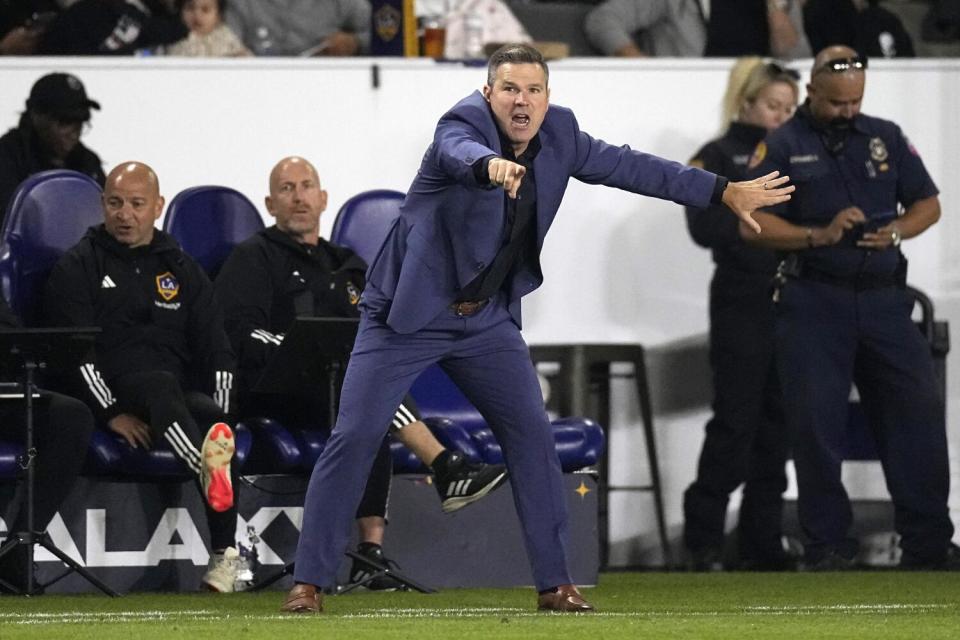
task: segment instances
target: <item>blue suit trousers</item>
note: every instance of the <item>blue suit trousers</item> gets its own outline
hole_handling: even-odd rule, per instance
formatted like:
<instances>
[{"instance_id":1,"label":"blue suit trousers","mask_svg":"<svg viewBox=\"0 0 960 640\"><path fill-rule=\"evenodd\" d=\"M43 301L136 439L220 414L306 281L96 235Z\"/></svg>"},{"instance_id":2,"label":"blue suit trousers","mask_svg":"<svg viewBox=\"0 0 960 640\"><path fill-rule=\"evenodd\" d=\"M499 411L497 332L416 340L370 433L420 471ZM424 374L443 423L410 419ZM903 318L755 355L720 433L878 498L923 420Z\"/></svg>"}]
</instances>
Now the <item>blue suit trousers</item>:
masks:
<instances>
[{"instance_id":1,"label":"blue suit trousers","mask_svg":"<svg viewBox=\"0 0 960 640\"><path fill-rule=\"evenodd\" d=\"M387 302L376 300L376 291L369 285L365 291L359 332L344 379L337 423L323 453L315 465L306 494L302 527L296 558L295 581L323 587L331 587L349 541L351 524L373 461L395 409L420 373L437 362L485 417L503 449L534 580L538 591L572 582L567 565L568 517L560 465L535 370L519 330L509 314L504 294L470 317L459 317L448 308L425 327L411 334L398 334L385 323Z\"/></svg>"}]
</instances>

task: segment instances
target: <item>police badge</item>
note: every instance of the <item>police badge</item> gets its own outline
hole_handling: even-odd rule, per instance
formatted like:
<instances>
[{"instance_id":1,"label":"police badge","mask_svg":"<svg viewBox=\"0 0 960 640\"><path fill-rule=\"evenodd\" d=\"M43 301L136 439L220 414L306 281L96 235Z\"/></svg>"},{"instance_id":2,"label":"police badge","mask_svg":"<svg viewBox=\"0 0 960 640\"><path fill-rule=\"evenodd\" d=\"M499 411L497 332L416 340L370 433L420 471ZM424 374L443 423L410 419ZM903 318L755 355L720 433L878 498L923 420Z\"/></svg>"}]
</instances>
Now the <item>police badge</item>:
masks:
<instances>
[{"instance_id":1,"label":"police badge","mask_svg":"<svg viewBox=\"0 0 960 640\"><path fill-rule=\"evenodd\" d=\"M879 137L873 137L869 142L870 158L876 162L882 162L888 158L888 151L883 140Z\"/></svg>"}]
</instances>

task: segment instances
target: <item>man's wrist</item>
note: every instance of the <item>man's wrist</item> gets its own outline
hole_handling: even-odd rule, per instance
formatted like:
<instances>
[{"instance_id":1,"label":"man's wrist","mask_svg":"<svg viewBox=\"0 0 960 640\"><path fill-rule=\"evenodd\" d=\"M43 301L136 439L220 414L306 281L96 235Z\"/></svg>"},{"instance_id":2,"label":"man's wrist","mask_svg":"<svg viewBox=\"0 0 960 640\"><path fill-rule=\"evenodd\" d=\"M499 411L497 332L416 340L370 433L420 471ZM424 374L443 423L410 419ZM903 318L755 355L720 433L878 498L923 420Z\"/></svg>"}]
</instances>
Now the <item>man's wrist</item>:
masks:
<instances>
[{"instance_id":1,"label":"man's wrist","mask_svg":"<svg viewBox=\"0 0 960 640\"><path fill-rule=\"evenodd\" d=\"M896 225L891 225L890 229L891 239L891 245L894 247L899 247L903 239L902 233Z\"/></svg>"},{"instance_id":2,"label":"man's wrist","mask_svg":"<svg viewBox=\"0 0 960 640\"><path fill-rule=\"evenodd\" d=\"M723 203L723 196L729 184L729 180L727 178L718 175L716 180L710 200L710 203L715 205Z\"/></svg>"},{"instance_id":3,"label":"man's wrist","mask_svg":"<svg viewBox=\"0 0 960 640\"><path fill-rule=\"evenodd\" d=\"M491 154L477 160L472 166L473 172L478 185L483 186L490 186L489 169L489 163L498 156Z\"/></svg>"}]
</instances>

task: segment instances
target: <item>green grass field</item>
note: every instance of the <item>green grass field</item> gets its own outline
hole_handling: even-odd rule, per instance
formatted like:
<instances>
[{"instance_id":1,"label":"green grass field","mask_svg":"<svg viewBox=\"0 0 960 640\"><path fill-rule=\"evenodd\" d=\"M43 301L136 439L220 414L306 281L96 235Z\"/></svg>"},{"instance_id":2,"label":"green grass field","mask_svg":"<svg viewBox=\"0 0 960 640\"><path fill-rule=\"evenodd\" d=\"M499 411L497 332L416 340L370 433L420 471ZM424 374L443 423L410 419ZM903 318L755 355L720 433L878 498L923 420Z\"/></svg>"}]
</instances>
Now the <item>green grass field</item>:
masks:
<instances>
[{"instance_id":1,"label":"green grass field","mask_svg":"<svg viewBox=\"0 0 960 640\"><path fill-rule=\"evenodd\" d=\"M338 638L471 640L501 638L546 639L589 638L596 640L623 638L839 638L908 638L913 639L960 638L960 575L945 573L855 572L811 574L743 574L625 573L603 574L599 585L584 592L600 611L594 615L537 614L532 589L449 590L431 595L408 593L363 593L326 598L324 615L305 617L279 615L282 592L225 595L205 594L133 594L114 599L93 595L74 596L0 597L0 640L24 638L89 639L215 638L222 639L265 638L280 640Z\"/></svg>"}]
</instances>

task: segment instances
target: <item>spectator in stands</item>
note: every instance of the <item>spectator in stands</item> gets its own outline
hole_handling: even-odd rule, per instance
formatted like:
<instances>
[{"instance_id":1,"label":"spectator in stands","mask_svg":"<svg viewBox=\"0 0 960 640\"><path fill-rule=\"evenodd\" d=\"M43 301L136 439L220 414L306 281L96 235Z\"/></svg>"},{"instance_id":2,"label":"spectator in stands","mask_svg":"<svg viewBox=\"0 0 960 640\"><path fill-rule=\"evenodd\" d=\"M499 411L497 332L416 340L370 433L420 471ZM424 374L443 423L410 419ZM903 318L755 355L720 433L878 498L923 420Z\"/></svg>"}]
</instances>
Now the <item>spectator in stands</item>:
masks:
<instances>
[{"instance_id":1,"label":"spectator in stands","mask_svg":"<svg viewBox=\"0 0 960 640\"><path fill-rule=\"evenodd\" d=\"M176 56L209 57L227 57L252 55L230 28L223 23L222 18L227 0L177 0L177 8L184 23L190 31L188 37L172 45L165 50L166 55Z\"/></svg>"},{"instance_id":2,"label":"spectator in stands","mask_svg":"<svg viewBox=\"0 0 960 640\"><path fill-rule=\"evenodd\" d=\"M41 171L60 168L75 170L90 176L102 186L105 178L100 158L79 141L91 118L91 109L100 110L99 103L89 98L81 81L73 75L64 73L50 73L38 79L32 88L18 125L0 138L0 221L17 186L30 175Z\"/></svg>"},{"instance_id":3,"label":"spectator in stands","mask_svg":"<svg viewBox=\"0 0 960 640\"><path fill-rule=\"evenodd\" d=\"M771 56L782 59L806 58L813 54L805 34L802 22L802 5L807 0L754 0L750 2L710 2L705 55L709 57L729 57L754 55Z\"/></svg>"},{"instance_id":4,"label":"spectator in stands","mask_svg":"<svg viewBox=\"0 0 960 640\"><path fill-rule=\"evenodd\" d=\"M846 45L870 57L915 57L915 52L912 40L899 18L893 13L879 6L879 0L807 0L803 11L804 27L813 49L818 51L829 45L840 44Z\"/></svg>"},{"instance_id":5,"label":"spectator in stands","mask_svg":"<svg viewBox=\"0 0 960 640\"><path fill-rule=\"evenodd\" d=\"M625 57L641 57L645 56L674 57L769 55L781 58L803 57L811 54L801 27L800 0L770 0L765 3L709 3L709 13L705 16L705 7L697 0L608 0L588 14L584 27L588 41L606 55Z\"/></svg>"},{"instance_id":6,"label":"spectator in stands","mask_svg":"<svg viewBox=\"0 0 960 640\"><path fill-rule=\"evenodd\" d=\"M200 266L168 235L154 228L164 204L155 172L140 162L118 164L108 175L103 195L104 223L91 228L79 243L61 257L50 275L45 292L44 307L49 323L56 326L98 326L102 329L91 352L70 381L101 422L134 448L166 445L196 477L204 499L213 553L203 583L213 591L232 592L239 567L234 538L237 524L234 467L230 464L235 450L232 430L224 421L229 413L234 361L212 285Z\"/></svg>"},{"instance_id":7,"label":"spectator in stands","mask_svg":"<svg viewBox=\"0 0 960 640\"><path fill-rule=\"evenodd\" d=\"M444 57L450 59L472 59L485 58L484 47L491 43L501 44L507 42L531 42L531 37L504 0L419 0L414 4L418 18L430 16L442 16L445 33Z\"/></svg>"},{"instance_id":8,"label":"spectator in stands","mask_svg":"<svg viewBox=\"0 0 960 640\"><path fill-rule=\"evenodd\" d=\"M716 267L710 289L710 341L714 391L714 417L708 422L696 478L684 494L684 542L688 552L688 568L699 571L722 570L725 516L730 493L744 483L737 538L740 569L780 570L792 566L781 542L782 494L786 487L785 465L789 443L782 413L781 393L773 356L774 305L769 294L778 259L773 251L749 246L739 236L737 220L722 213L722 204L704 208L686 207L687 228L696 243L711 250ZM743 180L751 154L765 136L792 116L798 102L797 72L753 56L741 59L732 67L724 101L725 134L701 148L689 163L734 180Z\"/></svg>"},{"instance_id":9,"label":"spectator in stands","mask_svg":"<svg viewBox=\"0 0 960 640\"><path fill-rule=\"evenodd\" d=\"M232 0L226 10L226 22L255 55L292 56L350 56L365 53L370 49L371 8L368 0L327 0L321 3L314 0Z\"/></svg>"},{"instance_id":10,"label":"spectator in stands","mask_svg":"<svg viewBox=\"0 0 960 640\"><path fill-rule=\"evenodd\" d=\"M922 22L921 29L921 36L923 40L928 42L947 43L960 39L960 0L933 0L929 9Z\"/></svg>"},{"instance_id":11,"label":"spectator in stands","mask_svg":"<svg viewBox=\"0 0 960 640\"><path fill-rule=\"evenodd\" d=\"M50 22L56 17L60 7L51 0L0 0L0 55L11 55L22 56L35 54L39 49Z\"/></svg>"},{"instance_id":12,"label":"spectator in stands","mask_svg":"<svg viewBox=\"0 0 960 640\"><path fill-rule=\"evenodd\" d=\"M136 53L153 53L155 49L178 41L187 36L187 28L173 11L168 0L79 0L67 8L51 25L45 37L40 53L47 55L128 55Z\"/></svg>"},{"instance_id":13,"label":"spectator in stands","mask_svg":"<svg viewBox=\"0 0 960 640\"><path fill-rule=\"evenodd\" d=\"M91 411L79 400L49 391L42 391L34 404L33 438L36 449L35 466L34 531L45 531L60 505L70 492L81 469L94 425ZM26 426L22 399L0 400L0 440L24 443ZM1 582L6 582L17 591L24 592L26 578L27 546L20 546L0 558L0 594L7 590ZM0 331L17 328L20 324L4 297L0 294ZM21 505L7 526L8 542L11 534L28 532L26 509ZM3 380L9 380L11 376L4 376Z\"/></svg>"},{"instance_id":14,"label":"spectator in stands","mask_svg":"<svg viewBox=\"0 0 960 640\"><path fill-rule=\"evenodd\" d=\"M309 397L259 394L251 390L296 317L304 315L316 317L356 317L367 264L348 248L334 245L319 237L319 221L328 201L314 166L299 156L282 159L271 171L266 207L277 224L258 233L234 249L216 278L216 292L224 306L227 331L239 359L238 380L240 415L267 415L287 424L314 426L326 415L328 398L320 390ZM450 512L467 506L501 485L507 476L503 465L473 465L460 453L446 450L417 417L416 409L407 397L392 419L394 435L433 469L444 512ZM392 465L387 439L382 441L357 514L360 531L359 553L383 563L382 546ZM350 581L365 577L366 567L355 561ZM369 585L375 587L390 586L393 580L378 580Z\"/></svg>"}]
</instances>

